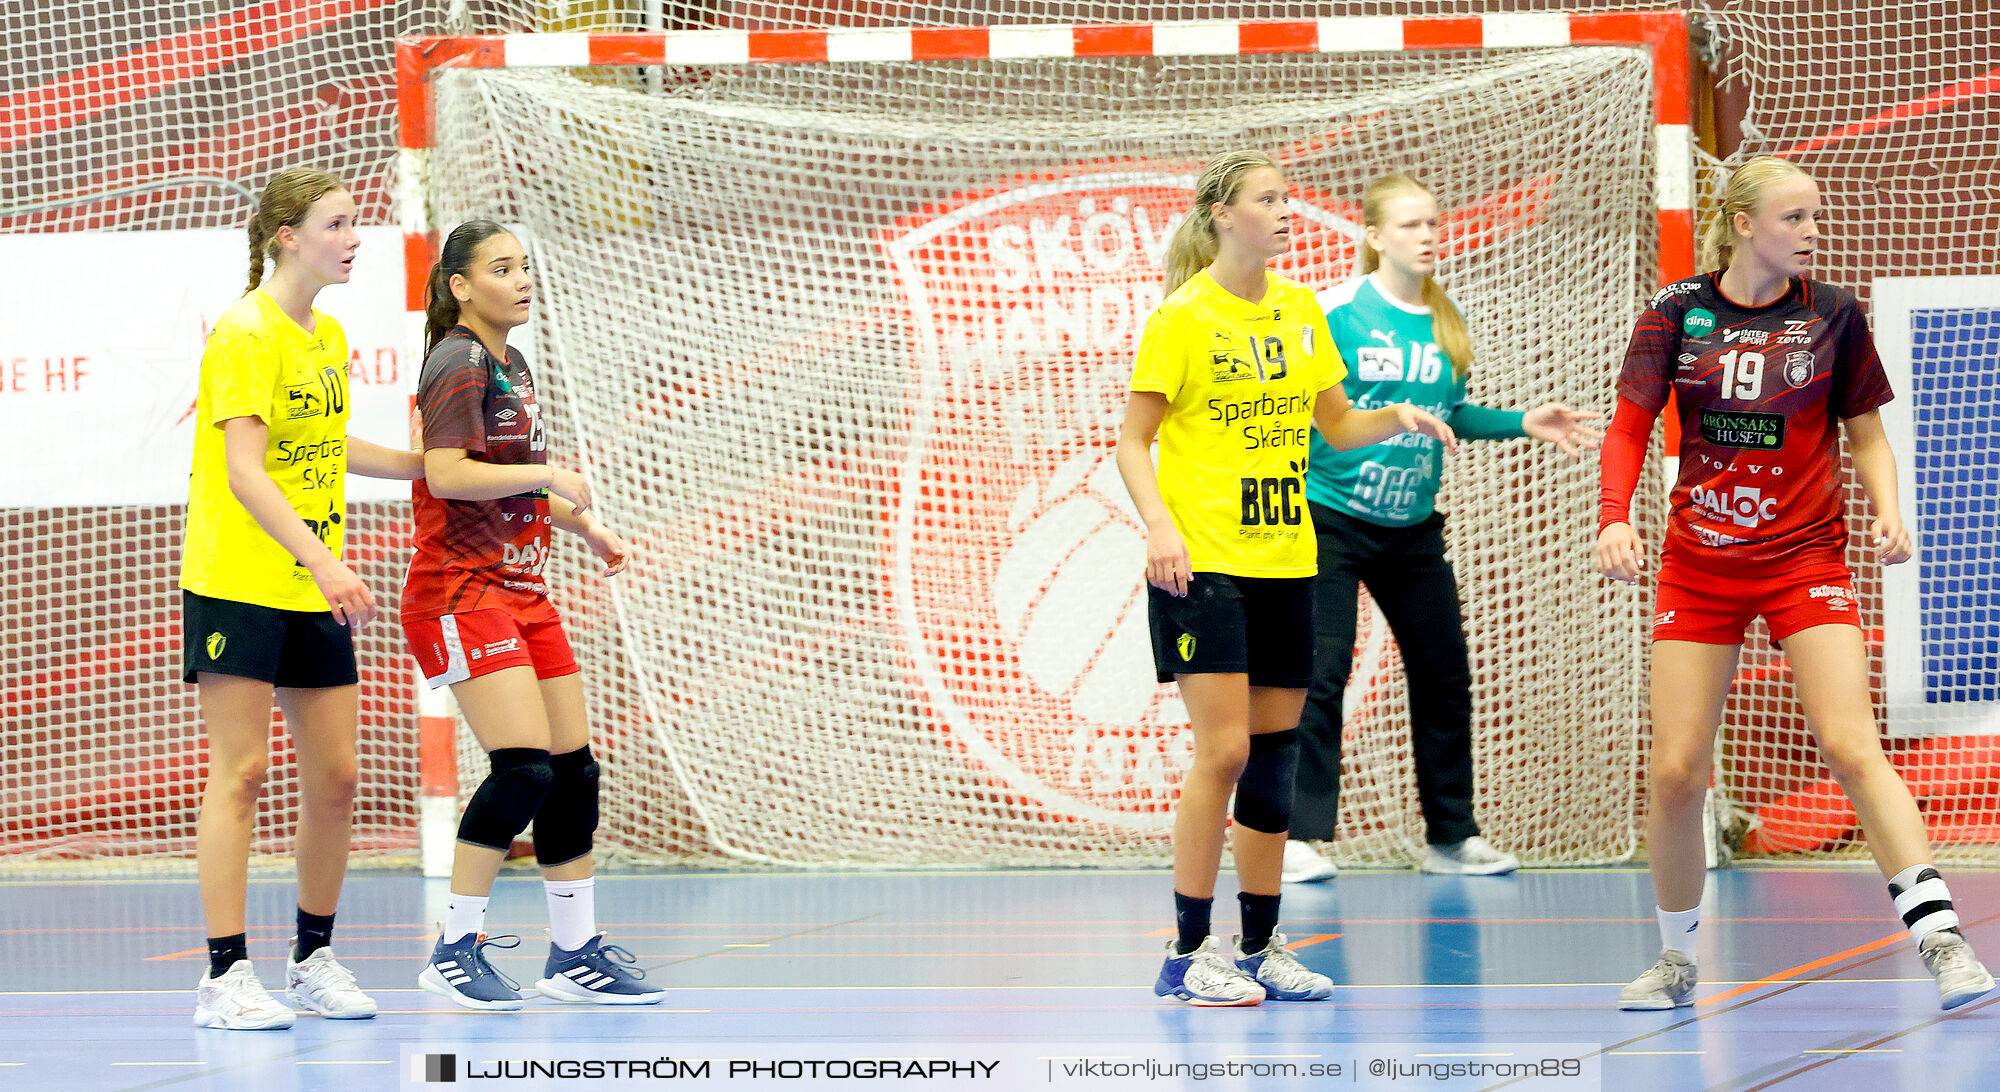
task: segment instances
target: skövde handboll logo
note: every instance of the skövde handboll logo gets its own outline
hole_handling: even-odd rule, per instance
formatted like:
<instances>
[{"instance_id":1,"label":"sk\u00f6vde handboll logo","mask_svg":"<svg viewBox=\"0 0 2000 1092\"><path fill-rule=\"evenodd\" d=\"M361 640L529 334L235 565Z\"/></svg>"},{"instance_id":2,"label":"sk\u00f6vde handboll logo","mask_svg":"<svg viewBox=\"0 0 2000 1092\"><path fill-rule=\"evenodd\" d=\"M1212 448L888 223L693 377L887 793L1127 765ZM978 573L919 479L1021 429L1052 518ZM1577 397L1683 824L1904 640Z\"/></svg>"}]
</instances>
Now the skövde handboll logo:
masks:
<instances>
[{"instance_id":1,"label":"sk\u00f6vde handboll logo","mask_svg":"<svg viewBox=\"0 0 2000 1092\"><path fill-rule=\"evenodd\" d=\"M1173 687L1156 684L1149 644L1144 578L1145 538L1112 456L1140 334L1161 299L1166 244L1188 206L1198 167L1076 164L941 199L884 232L881 243L905 308L912 357L905 432L896 451L887 539L890 622L926 712L974 766L1018 800L1121 829L1165 832L1191 754L1186 710ZM1359 210L1302 190L1292 202L1294 244L1279 269L1308 285L1337 283L1353 269ZM1467 247L1489 245L1531 223L1547 196L1548 180L1532 179L1452 216L1485 226ZM1390 656L1380 641L1362 650L1366 665Z\"/></svg>"}]
</instances>

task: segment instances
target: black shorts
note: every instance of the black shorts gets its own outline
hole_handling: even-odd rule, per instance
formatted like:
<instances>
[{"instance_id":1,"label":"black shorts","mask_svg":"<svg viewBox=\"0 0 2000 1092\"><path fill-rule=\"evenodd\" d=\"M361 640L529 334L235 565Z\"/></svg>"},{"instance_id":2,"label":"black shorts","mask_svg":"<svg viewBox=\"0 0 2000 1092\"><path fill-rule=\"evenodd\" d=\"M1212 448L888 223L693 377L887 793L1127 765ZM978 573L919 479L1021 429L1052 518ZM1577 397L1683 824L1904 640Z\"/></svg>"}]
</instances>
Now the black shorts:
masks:
<instances>
[{"instance_id":1,"label":"black shorts","mask_svg":"<svg viewBox=\"0 0 2000 1092\"><path fill-rule=\"evenodd\" d=\"M1193 574L1186 597L1178 597L1148 585L1149 617L1158 682L1171 682L1177 674L1246 673L1251 686L1302 689L1310 687L1313 676L1314 578L1258 578L1199 572Z\"/></svg>"},{"instance_id":2,"label":"black shorts","mask_svg":"<svg viewBox=\"0 0 2000 1092\"><path fill-rule=\"evenodd\" d=\"M335 621L330 611L312 612L290 611L204 596L183 590L184 682L194 683L198 672L250 678L286 688L315 689L358 684L358 674L350 627Z\"/></svg>"}]
</instances>

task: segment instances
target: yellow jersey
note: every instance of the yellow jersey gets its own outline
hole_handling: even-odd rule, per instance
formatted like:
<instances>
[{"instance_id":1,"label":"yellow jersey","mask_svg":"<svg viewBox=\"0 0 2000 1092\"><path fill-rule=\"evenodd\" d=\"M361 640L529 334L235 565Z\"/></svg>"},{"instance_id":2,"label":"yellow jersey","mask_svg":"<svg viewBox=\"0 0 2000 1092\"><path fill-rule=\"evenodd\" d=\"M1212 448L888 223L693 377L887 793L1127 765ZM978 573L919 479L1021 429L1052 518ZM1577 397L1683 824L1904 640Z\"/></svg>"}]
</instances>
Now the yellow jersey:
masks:
<instances>
[{"instance_id":1,"label":"yellow jersey","mask_svg":"<svg viewBox=\"0 0 2000 1092\"><path fill-rule=\"evenodd\" d=\"M224 422L241 416L261 419L270 431L263 465L300 517L338 558L343 543L346 422L348 418L348 347L341 326L315 308L312 332L300 328L263 289L253 289L223 314L210 333L202 360L196 411L196 433L184 538L180 587L203 596L293 611L321 612L330 610L307 569L260 527L229 488L224 446Z\"/></svg>"},{"instance_id":2,"label":"yellow jersey","mask_svg":"<svg viewBox=\"0 0 2000 1092\"><path fill-rule=\"evenodd\" d=\"M1253 303L1224 290L1204 269L1175 290L1149 318L1140 343L1130 389L1164 395L1170 406L1159 430L1158 479L1163 499L1188 549L1194 571L1253 577L1302 577L1316 574L1316 540L1304 493L1315 401L1321 392L1341 383L1347 372L1313 292L1294 282L1267 272L1265 297Z\"/></svg>"}]
</instances>

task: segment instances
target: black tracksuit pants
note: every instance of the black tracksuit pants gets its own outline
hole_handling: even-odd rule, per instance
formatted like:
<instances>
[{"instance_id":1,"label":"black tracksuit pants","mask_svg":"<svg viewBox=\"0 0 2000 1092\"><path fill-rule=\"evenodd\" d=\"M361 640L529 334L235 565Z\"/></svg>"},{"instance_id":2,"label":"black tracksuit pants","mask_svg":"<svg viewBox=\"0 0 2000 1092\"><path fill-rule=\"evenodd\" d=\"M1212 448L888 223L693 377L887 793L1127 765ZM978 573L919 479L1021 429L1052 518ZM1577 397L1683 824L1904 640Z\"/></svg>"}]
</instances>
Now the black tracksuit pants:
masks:
<instances>
[{"instance_id":1,"label":"black tracksuit pants","mask_svg":"<svg viewBox=\"0 0 2000 1092\"><path fill-rule=\"evenodd\" d=\"M1301 716L1295 804L1290 833L1294 839L1331 840L1336 827L1345 693L1351 674L1357 627L1357 586L1365 584L1387 620L1406 668L1417 788L1429 844L1448 845L1480 833L1472 814L1473 779L1469 664L1454 573L1446 557L1441 514L1410 527L1385 527L1312 503L1318 546L1314 678Z\"/></svg>"}]
</instances>

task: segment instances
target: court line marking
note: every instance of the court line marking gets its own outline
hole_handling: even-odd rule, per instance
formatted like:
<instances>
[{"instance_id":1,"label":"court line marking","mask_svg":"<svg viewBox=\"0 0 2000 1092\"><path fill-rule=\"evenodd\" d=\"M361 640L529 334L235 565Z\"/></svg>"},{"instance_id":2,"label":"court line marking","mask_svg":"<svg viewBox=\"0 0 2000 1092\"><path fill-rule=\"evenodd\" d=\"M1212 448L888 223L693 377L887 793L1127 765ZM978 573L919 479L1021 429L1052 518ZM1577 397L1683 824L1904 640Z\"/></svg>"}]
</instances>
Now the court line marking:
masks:
<instances>
[{"instance_id":1,"label":"court line marking","mask_svg":"<svg viewBox=\"0 0 2000 1092\"><path fill-rule=\"evenodd\" d=\"M1045 985L992 983L973 986L959 984L839 985L784 984L780 986L762 985L664 985L667 992L767 992L778 988L787 993L824 992L935 992L968 993L987 991L1096 991L1145 990L1146 985L1130 983ZM1338 991L1507 990L1598 990L1621 986L1623 982L1485 983L1416 983L1335 983ZM136 989L0 991L0 997L111 997L182 996L187 990L173 989ZM1932 981L1927 977L1899 977L1842 979L1823 984L1834 985L1895 984ZM420 994L428 992L416 987L363 987L369 994ZM1432 1007L1464 1007L1463 1003L1440 1003ZM1150 960L1157 957L1141 952L1132 958Z\"/></svg>"},{"instance_id":2,"label":"court line marking","mask_svg":"<svg viewBox=\"0 0 2000 1092\"><path fill-rule=\"evenodd\" d=\"M1871 1052L1887 1043L1936 1025L1950 1019L1993 1007L2000 997L1990 995L1984 999L1961 1007L1950 1012L1942 1012L1924 1022L1889 1033L1850 1052ZM1759 1092L1791 1079L1840 1060L1839 1054L1822 1057L1807 1065L1763 1083L1744 1090L1744 1092ZM1996 914L1980 920L1984 922L2000 915Z\"/></svg>"},{"instance_id":3,"label":"court line marking","mask_svg":"<svg viewBox=\"0 0 2000 1092\"><path fill-rule=\"evenodd\" d=\"M295 1064L304 1065L390 1065L395 1064L395 1060L322 1060L300 1059Z\"/></svg>"},{"instance_id":4,"label":"court line marking","mask_svg":"<svg viewBox=\"0 0 2000 1092\"><path fill-rule=\"evenodd\" d=\"M1810 962L1786 969L1752 982L1748 982L1726 991L1695 1000L1694 1007L1699 1008L1715 1005L1760 988L1788 981L1836 962L1884 948L1907 936L1907 929L1898 931Z\"/></svg>"},{"instance_id":5,"label":"court line marking","mask_svg":"<svg viewBox=\"0 0 2000 1092\"><path fill-rule=\"evenodd\" d=\"M1900 1048L1883 1049L1879 1048L1821 1048L1804 1050L1800 1053L1807 1055L1877 1054L1898 1053L1905 1052Z\"/></svg>"},{"instance_id":6,"label":"court line marking","mask_svg":"<svg viewBox=\"0 0 2000 1092\"><path fill-rule=\"evenodd\" d=\"M1762 1002L1825 979L1824 975L1787 982L1767 992L1662 1026L1624 1041L1611 1044L1582 1057L1587 1058L1610 1054L1619 1048L1630 1046ZM2000 997L1992 997L1984 1001L1961 1007L1953 1013L1946 1013L1909 1029L1894 1033L1866 1046L1876 1046L1905 1034L1931 1026L1950 1016L1989 1006ZM1757 1092L1838 1060L1838 1056L1829 1056L1803 1068L1740 1092ZM1960 922L1962 931L2000 918L2000 911L1970 922ZM1840 969L1864 966L1888 957L1891 952L1882 952ZM1484 1091L1492 1092L1530 1079L1524 1076L1507 1080Z\"/></svg>"},{"instance_id":7,"label":"court line marking","mask_svg":"<svg viewBox=\"0 0 2000 1092\"><path fill-rule=\"evenodd\" d=\"M1075 876L1074 868L933 871L916 869L840 872L806 871L802 872L727 870L665 874L607 872L595 877L601 881L622 882L683 883L717 881L821 879L831 875L861 879L923 877ZM98 878L41 875L30 878L0 875L0 887L72 887L170 885L192 882L196 876L191 868L184 875ZM1818 873L1872 871L1874 866L1869 861L1831 861L1810 865L1739 860L1732 866L1745 871ZM1569 867L1523 867L1518 875L1591 875L1648 874L1649 868L1644 865L1604 865ZM248 876L250 885L296 885L296 875L287 865L268 865L259 867L273 874ZM1409 865L1341 865L1341 870L1362 877L1411 872ZM1093 876L1172 875L1169 865L1155 868L1104 869L1092 871ZM2000 866L1953 862L1954 875L2000 872ZM377 870L364 867L353 870L383 872L414 865L414 858L387 858ZM530 870L519 869L503 873L502 879L531 879Z\"/></svg>"},{"instance_id":8,"label":"court line marking","mask_svg":"<svg viewBox=\"0 0 2000 1092\"><path fill-rule=\"evenodd\" d=\"M1118 934L1117 926L1154 926L1159 919L997 919L986 921L881 919L854 920L841 927L892 929L899 935L955 937L1018 936L1098 937ZM1337 919L1287 918L1291 925L1410 925L1414 924L1529 925L1629 924L1654 922L1652 917L1602 916L1598 917L1451 917L1383 918L1344 917ZM776 927L825 928L821 922L647 922L601 922L627 939L698 939L691 930L758 930ZM0 936L49 936L163 933L187 935L200 925L0 928ZM382 923L342 928L344 942L434 941L435 932L421 923ZM1756 916L1704 918L1711 924L1867 924L1883 922L1883 915L1823 916ZM1019 934L985 932L971 933L910 934L911 927L1038 926L1100 927L1105 931ZM271 927L249 929L251 944L289 943L293 936L289 928ZM544 922L524 920L515 922L495 921L488 924L504 929L535 929ZM1171 935L1172 929L1155 929L1137 935L1149 937ZM392 935L370 935L382 931L394 931Z\"/></svg>"}]
</instances>

